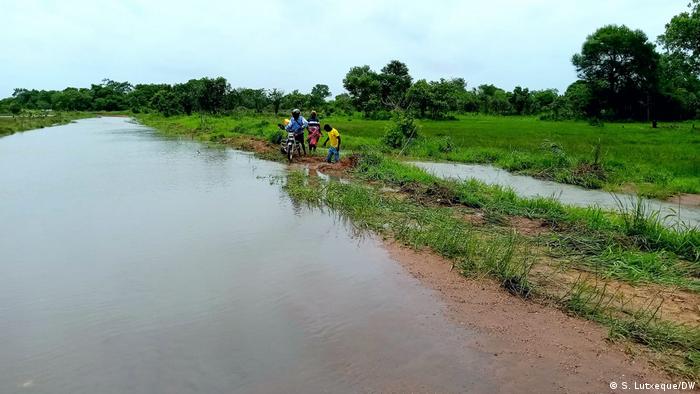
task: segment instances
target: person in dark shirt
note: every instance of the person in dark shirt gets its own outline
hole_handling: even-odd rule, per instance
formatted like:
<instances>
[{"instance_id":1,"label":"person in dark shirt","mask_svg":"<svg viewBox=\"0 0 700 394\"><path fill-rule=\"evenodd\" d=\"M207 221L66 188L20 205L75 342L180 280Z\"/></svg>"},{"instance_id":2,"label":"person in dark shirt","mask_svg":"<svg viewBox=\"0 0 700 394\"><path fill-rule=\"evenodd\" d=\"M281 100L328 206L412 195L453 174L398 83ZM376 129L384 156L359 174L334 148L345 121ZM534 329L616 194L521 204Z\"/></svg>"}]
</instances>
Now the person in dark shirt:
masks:
<instances>
[{"instance_id":1,"label":"person in dark shirt","mask_svg":"<svg viewBox=\"0 0 700 394\"><path fill-rule=\"evenodd\" d=\"M306 120L301 114L299 109L294 109L292 112L292 119L290 119L290 123L286 126L286 131L294 133L295 140L300 143L303 149L304 156L306 153L306 147L304 139L304 129L308 127L308 123Z\"/></svg>"}]
</instances>

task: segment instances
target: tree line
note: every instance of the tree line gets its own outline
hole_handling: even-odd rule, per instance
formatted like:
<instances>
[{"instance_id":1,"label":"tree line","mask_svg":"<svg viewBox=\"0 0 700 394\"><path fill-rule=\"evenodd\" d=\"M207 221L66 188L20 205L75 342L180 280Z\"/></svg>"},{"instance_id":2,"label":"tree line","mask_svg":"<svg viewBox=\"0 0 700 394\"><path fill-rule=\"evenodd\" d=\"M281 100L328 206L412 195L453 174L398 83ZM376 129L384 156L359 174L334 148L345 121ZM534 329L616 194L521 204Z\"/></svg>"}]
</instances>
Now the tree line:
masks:
<instances>
[{"instance_id":1,"label":"tree line","mask_svg":"<svg viewBox=\"0 0 700 394\"><path fill-rule=\"evenodd\" d=\"M673 120L700 118L700 0L692 0L687 11L673 17L655 43L649 40L644 32L617 25L604 26L587 37L580 51L571 58L579 79L560 92L555 89L531 90L517 85L511 92L487 83L468 89L466 80L462 78L441 79L433 81L413 79L406 64L396 60L391 61L378 72L365 65L350 68L342 82L346 92L332 97L328 85L317 84L307 93L272 89L233 88L225 78L203 78L177 84L135 84L106 80L87 88L67 88L62 91L15 89L12 97L0 100L0 112L17 114L24 110L103 111L160 112L166 116L197 113L217 114L237 111L272 112L276 114L295 108L320 111L326 114L360 112L369 118L388 118L393 111L398 109L420 118L445 119L456 113L476 113L506 115L538 115L541 119Z\"/></svg>"},{"instance_id":2,"label":"tree line","mask_svg":"<svg viewBox=\"0 0 700 394\"><path fill-rule=\"evenodd\" d=\"M342 81L356 109L369 117L397 108L407 110L422 118L441 119L455 112L474 112L505 115L538 115L545 119L575 119L586 118L616 120L678 120L700 118L700 0L692 0L687 11L673 17L666 25L665 33L657 38L661 53L643 31L617 25L604 26L587 37L580 51L572 57L572 64L576 69L578 78L562 94L554 89L534 91L518 86L512 91L506 91L493 85L482 85L468 90L466 81L461 78L413 81L405 64L393 60L377 73L368 66L353 67Z\"/></svg>"},{"instance_id":3,"label":"tree line","mask_svg":"<svg viewBox=\"0 0 700 394\"><path fill-rule=\"evenodd\" d=\"M303 94L296 90L286 93L278 89L260 89L242 88L232 89L228 81L223 77L194 79L178 84L139 84L133 85L128 82L119 82L106 79L99 84L92 84L90 88L78 88L70 87L61 91L16 89L11 97L0 101L0 111L18 113L24 109L35 110L82 111L131 111L135 113L148 112L159 112L167 116L182 114L203 113L215 114L238 110L251 110L257 112L271 110L277 114L281 108L304 107L323 107L328 104L326 100L330 95L329 86L320 84L314 86L309 94Z\"/></svg>"}]
</instances>

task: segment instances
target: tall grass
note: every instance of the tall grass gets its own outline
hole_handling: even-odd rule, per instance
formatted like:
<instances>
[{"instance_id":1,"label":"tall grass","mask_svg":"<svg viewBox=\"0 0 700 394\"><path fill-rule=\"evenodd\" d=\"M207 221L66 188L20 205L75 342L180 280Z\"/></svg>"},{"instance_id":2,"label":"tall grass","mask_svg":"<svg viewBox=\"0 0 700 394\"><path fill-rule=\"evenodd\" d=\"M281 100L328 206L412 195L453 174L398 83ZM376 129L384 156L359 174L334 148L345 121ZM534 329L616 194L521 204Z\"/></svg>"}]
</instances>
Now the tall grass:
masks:
<instances>
[{"instance_id":1,"label":"tall grass","mask_svg":"<svg viewBox=\"0 0 700 394\"><path fill-rule=\"evenodd\" d=\"M506 215L511 216L515 215L544 220L564 233L572 233L590 239L601 239L606 240L605 244L634 245L646 251L668 251L696 263L700 258L700 232L697 228L665 227L657 213L646 211L637 204L625 204L620 214L606 213L596 208L589 209L568 207L551 198L538 198L532 199L518 197L512 190L498 186L488 185L475 180L461 181L440 179L420 169L371 151L364 152L355 171L360 178L400 187L421 199L447 202L484 210L485 214L494 217ZM600 248L595 251L600 252L604 248Z\"/></svg>"},{"instance_id":2,"label":"tall grass","mask_svg":"<svg viewBox=\"0 0 700 394\"><path fill-rule=\"evenodd\" d=\"M626 235L633 238L638 245L647 250L657 250L662 249L669 250L692 261L700 261L700 229L686 226L678 222L672 229L663 223L670 218L661 218L659 211L650 210L649 205L640 198L632 199L626 205L620 198L616 196L622 222L622 227Z\"/></svg>"}]
</instances>

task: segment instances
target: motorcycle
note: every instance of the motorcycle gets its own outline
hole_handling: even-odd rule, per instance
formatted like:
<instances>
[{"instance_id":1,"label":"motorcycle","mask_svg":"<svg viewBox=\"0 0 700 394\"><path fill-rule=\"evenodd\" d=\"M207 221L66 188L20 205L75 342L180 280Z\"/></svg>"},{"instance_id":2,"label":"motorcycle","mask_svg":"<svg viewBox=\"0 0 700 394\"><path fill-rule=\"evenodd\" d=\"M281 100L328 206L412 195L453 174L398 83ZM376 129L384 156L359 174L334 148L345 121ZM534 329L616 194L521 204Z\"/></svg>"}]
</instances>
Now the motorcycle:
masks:
<instances>
[{"instance_id":1,"label":"motorcycle","mask_svg":"<svg viewBox=\"0 0 700 394\"><path fill-rule=\"evenodd\" d=\"M287 132L287 139L282 141L281 151L287 155L289 163L293 160L294 155L301 156L301 142L297 141L293 132Z\"/></svg>"}]
</instances>

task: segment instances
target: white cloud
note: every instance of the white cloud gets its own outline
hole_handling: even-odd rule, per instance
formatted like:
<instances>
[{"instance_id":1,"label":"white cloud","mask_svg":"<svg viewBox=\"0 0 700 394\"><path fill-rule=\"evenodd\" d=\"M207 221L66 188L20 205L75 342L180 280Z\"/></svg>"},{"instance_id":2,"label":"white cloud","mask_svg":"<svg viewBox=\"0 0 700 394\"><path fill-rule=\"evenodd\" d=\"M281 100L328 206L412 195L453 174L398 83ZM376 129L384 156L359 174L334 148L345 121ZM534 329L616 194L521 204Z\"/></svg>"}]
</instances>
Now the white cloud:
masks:
<instances>
[{"instance_id":1,"label":"white cloud","mask_svg":"<svg viewBox=\"0 0 700 394\"><path fill-rule=\"evenodd\" d=\"M327 83L335 94L342 90L342 78L351 66L366 64L378 69L390 59L399 59L407 63L415 78L464 77L472 87L482 83L492 83L510 89L516 85L538 88L552 87L563 89L576 77L569 59L580 47L586 36L604 24L614 23L642 29L653 39L663 31L664 24L674 15L684 10L685 2L625 0L607 1L538 0L444 1L417 2L356 0L352 1L218 1L178 2L168 1L2 0L0 19L0 96L10 95L14 87L58 89L68 86L88 86L105 78L133 82L178 82L205 76L224 76L235 86L242 86L308 90L314 83Z\"/></svg>"}]
</instances>

